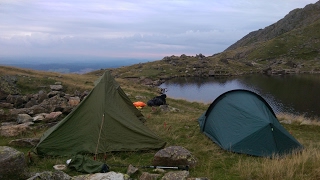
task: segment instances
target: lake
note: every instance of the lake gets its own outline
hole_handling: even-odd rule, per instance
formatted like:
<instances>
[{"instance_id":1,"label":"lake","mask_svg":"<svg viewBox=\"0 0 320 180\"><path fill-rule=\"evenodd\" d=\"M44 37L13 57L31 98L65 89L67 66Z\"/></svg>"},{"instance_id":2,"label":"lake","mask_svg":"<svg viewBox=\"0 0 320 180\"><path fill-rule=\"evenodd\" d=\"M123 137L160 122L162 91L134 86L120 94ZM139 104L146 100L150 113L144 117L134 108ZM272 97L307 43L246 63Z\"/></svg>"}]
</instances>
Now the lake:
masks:
<instances>
[{"instance_id":1,"label":"lake","mask_svg":"<svg viewBox=\"0 0 320 180\"><path fill-rule=\"evenodd\" d=\"M295 75L273 76L259 74L257 75L250 75L235 77L219 77L197 78L193 77L179 78L175 78L167 81L160 86L162 88L168 88L166 93L168 97L178 99L184 99L189 101L193 101L206 103L210 103L221 94L230 90L237 89L244 89L252 91L262 96L266 100L276 113L283 112L298 115L304 115L308 117L320 117L320 75Z\"/></svg>"}]
</instances>

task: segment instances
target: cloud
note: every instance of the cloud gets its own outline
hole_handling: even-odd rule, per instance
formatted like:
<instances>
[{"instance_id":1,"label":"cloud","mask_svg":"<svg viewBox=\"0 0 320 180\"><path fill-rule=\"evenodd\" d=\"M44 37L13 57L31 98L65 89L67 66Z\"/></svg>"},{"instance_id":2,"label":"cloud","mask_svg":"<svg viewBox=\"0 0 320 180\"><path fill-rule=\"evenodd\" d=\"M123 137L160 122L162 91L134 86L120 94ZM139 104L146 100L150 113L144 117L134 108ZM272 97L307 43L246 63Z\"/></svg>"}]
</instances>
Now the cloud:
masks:
<instances>
[{"instance_id":1,"label":"cloud","mask_svg":"<svg viewBox=\"0 0 320 180\"><path fill-rule=\"evenodd\" d=\"M207 0L196 1L186 0L163 0L145 1L137 0L101 1L97 0L91 1L59 0L51 1L47 0L39 1L10 0L1 2L0 11L0 56L74 56L129 57L159 59L165 56L174 54L178 55L183 54L194 55L198 53L209 55L222 51L245 35L252 31L265 27L279 20L292 10L296 8L303 8L306 4L314 3L314 0L284 0L280 1L272 0L267 1L263 0L250 1L244 0L221 0L217 1Z\"/></svg>"}]
</instances>

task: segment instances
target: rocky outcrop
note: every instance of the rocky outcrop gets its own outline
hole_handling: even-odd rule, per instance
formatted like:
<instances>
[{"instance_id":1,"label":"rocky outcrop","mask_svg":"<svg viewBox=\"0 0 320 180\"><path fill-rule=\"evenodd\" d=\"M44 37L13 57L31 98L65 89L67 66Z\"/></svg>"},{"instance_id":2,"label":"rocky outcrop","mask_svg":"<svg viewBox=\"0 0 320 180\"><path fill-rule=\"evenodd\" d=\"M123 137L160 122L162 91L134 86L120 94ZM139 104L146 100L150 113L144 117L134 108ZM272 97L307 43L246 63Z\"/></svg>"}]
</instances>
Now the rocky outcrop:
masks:
<instances>
[{"instance_id":1,"label":"rocky outcrop","mask_svg":"<svg viewBox=\"0 0 320 180\"><path fill-rule=\"evenodd\" d=\"M77 95L70 95L63 92L64 88L60 83L54 85L50 85L51 91L47 94L43 89L38 92L39 93L27 95L13 94L8 94L0 103L0 122L12 122L23 123L32 121L37 122L42 120L53 121L58 121L62 119L65 115L70 113L74 107L76 107L84 97L88 94L87 92L81 93L77 92Z\"/></svg>"}]
</instances>

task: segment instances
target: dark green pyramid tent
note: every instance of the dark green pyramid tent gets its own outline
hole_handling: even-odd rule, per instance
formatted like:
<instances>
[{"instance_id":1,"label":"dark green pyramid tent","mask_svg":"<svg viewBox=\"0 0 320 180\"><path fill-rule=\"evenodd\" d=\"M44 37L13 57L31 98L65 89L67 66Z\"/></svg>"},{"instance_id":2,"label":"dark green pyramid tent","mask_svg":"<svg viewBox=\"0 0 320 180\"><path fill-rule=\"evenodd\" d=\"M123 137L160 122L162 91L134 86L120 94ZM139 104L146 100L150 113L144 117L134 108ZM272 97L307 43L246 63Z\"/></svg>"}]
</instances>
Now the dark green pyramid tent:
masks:
<instances>
[{"instance_id":1,"label":"dark green pyramid tent","mask_svg":"<svg viewBox=\"0 0 320 180\"><path fill-rule=\"evenodd\" d=\"M280 124L274 112L268 103L259 95L253 92L246 90L232 90L222 94L213 101L206 111L198 120L202 132L223 149L233 152L266 157L280 156L302 149L302 145Z\"/></svg>"},{"instance_id":2,"label":"dark green pyramid tent","mask_svg":"<svg viewBox=\"0 0 320 180\"><path fill-rule=\"evenodd\" d=\"M134 106L130 100L111 75L107 70L98 81L93 89L83 101L69 114L57 124L46 131L33 151L40 155L65 156L90 153L96 154L114 151L135 151L162 148L166 144L158 136L145 126L141 120L144 116Z\"/></svg>"}]
</instances>

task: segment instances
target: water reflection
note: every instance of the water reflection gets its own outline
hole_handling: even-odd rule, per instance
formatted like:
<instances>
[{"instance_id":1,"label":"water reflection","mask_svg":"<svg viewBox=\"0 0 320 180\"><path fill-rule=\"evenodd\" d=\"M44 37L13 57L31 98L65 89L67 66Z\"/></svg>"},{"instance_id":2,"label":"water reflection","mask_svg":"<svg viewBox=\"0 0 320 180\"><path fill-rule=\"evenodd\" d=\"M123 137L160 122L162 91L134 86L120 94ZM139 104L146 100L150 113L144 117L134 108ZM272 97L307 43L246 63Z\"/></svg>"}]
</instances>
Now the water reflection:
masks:
<instances>
[{"instance_id":1,"label":"water reflection","mask_svg":"<svg viewBox=\"0 0 320 180\"><path fill-rule=\"evenodd\" d=\"M275 112L286 112L296 114L303 114L310 117L316 116L320 117L319 101L320 99L320 75L297 75L275 76L253 75L249 76L217 78L212 77L206 78L175 78L161 85L162 88L167 88L168 90L167 95L172 98L185 99L189 101L195 101L199 102L210 103L221 94L227 91L235 89L246 89L255 92L263 97L268 102Z\"/></svg>"}]
</instances>

